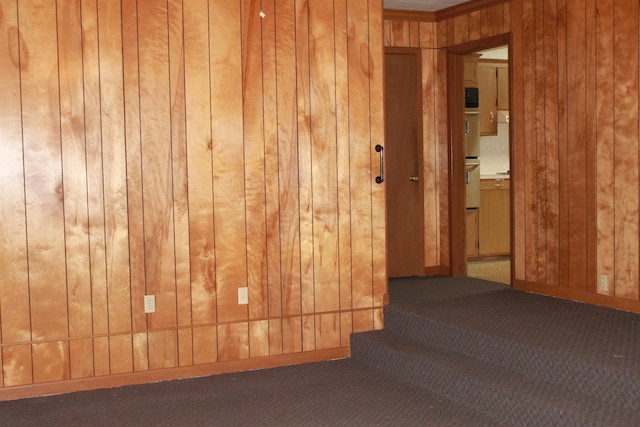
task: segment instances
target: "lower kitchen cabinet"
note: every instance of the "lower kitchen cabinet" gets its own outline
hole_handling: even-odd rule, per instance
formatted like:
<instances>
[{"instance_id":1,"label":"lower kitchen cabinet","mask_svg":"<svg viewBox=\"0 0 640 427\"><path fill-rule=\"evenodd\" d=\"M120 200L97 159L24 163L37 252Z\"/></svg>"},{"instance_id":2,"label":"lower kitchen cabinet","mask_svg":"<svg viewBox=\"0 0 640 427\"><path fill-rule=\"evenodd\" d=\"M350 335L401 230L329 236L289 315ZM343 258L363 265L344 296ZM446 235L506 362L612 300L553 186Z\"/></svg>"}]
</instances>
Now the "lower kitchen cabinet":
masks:
<instances>
[{"instance_id":1,"label":"lower kitchen cabinet","mask_svg":"<svg viewBox=\"0 0 640 427\"><path fill-rule=\"evenodd\" d=\"M482 179L480 183L480 207L478 210L478 226L479 256L489 256L510 255L510 182L508 178L498 178L496 179Z\"/></svg>"}]
</instances>

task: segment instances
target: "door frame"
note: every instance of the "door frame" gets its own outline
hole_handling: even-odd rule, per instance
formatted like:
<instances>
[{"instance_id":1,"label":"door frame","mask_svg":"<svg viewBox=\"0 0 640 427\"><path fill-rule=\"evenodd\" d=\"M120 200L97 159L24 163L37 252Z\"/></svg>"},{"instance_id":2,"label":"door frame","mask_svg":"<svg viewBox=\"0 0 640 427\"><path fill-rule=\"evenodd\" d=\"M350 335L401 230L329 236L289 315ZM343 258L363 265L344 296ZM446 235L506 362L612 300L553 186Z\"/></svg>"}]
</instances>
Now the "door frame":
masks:
<instances>
[{"instance_id":1,"label":"door frame","mask_svg":"<svg viewBox=\"0 0 640 427\"><path fill-rule=\"evenodd\" d=\"M416 57L416 72L417 86L420 90L416 91L417 105L417 124L418 128L417 137L418 163L421 167L418 172L420 178L418 182L419 193L424 201L424 146L423 123L424 110L422 94L422 49L409 47L384 47L384 55L390 54L411 55ZM420 219L421 217L420 230L422 238L422 243L419 254L424 275L425 265L425 250L426 240L424 237L424 231L425 227L424 220L424 202L421 206ZM385 106L388 95L385 91L384 97ZM387 128L386 119L386 112L384 116L385 124L385 129ZM387 247L389 244L389 236L386 237ZM385 212L387 208L387 201L385 196ZM389 231L388 223L385 228L385 232ZM385 148L388 146L385 139ZM385 215L388 222L389 216ZM385 80L387 76L385 72Z\"/></svg>"},{"instance_id":2,"label":"door frame","mask_svg":"<svg viewBox=\"0 0 640 427\"><path fill-rule=\"evenodd\" d=\"M464 172L465 162L464 148L459 144L453 143L461 139L464 122L464 112L463 55L491 48L507 45L509 52L509 60L513 59L511 33L506 33L499 35L448 47L448 74L447 78L448 94L449 164L449 191L450 249L450 275L454 277L466 276L467 272L466 245L466 211ZM509 66L509 75L510 118L509 135L509 148L511 179L510 192L510 216L514 219L514 179L516 175L514 171L513 152L514 143L513 138L513 112L512 108L514 96L512 88L512 82L513 66ZM514 283L513 253L514 245L514 221L511 221L510 235L511 249L511 283Z\"/></svg>"}]
</instances>

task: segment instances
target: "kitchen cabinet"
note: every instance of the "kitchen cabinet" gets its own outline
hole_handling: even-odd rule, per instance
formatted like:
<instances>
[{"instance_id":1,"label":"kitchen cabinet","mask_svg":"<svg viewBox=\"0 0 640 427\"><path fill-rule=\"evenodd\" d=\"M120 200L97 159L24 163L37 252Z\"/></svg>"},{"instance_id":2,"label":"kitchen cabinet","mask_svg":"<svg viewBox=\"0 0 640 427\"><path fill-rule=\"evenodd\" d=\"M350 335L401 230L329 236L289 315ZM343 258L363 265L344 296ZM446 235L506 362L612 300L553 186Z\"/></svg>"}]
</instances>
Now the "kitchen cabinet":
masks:
<instances>
[{"instance_id":1,"label":"kitchen cabinet","mask_svg":"<svg viewBox=\"0 0 640 427\"><path fill-rule=\"evenodd\" d=\"M478 66L479 107L480 119L480 132L481 136L497 135L497 110L509 110L509 87L508 62L491 60L493 61L479 61Z\"/></svg>"},{"instance_id":2,"label":"kitchen cabinet","mask_svg":"<svg viewBox=\"0 0 640 427\"><path fill-rule=\"evenodd\" d=\"M478 211L478 226L479 256L489 256L510 255L510 221L511 217L510 212L510 180L507 178L498 178L496 179L481 179L480 186L480 207Z\"/></svg>"},{"instance_id":3,"label":"kitchen cabinet","mask_svg":"<svg viewBox=\"0 0 640 427\"><path fill-rule=\"evenodd\" d=\"M478 87L478 60L481 55L475 54L464 55L464 69L463 78L465 87Z\"/></svg>"},{"instance_id":4,"label":"kitchen cabinet","mask_svg":"<svg viewBox=\"0 0 640 427\"><path fill-rule=\"evenodd\" d=\"M478 208L468 208L466 211L466 239L467 257L477 257L479 254L479 242L478 235L479 231L478 226Z\"/></svg>"}]
</instances>

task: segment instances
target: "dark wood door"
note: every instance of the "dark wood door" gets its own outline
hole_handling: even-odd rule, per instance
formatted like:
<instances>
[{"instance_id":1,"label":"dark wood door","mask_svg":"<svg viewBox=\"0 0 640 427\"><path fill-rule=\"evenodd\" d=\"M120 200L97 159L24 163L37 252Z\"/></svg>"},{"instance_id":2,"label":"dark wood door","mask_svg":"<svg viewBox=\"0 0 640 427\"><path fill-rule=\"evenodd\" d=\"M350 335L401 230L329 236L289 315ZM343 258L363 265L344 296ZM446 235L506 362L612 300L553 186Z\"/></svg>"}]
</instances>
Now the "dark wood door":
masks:
<instances>
[{"instance_id":1,"label":"dark wood door","mask_svg":"<svg viewBox=\"0 0 640 427\"><path fill-rule=\"evenodd\" d=\"M424 276L424 251L422 179L422 158L421 153L422 141L421 72L420 51L408 50L388 50L385 55L385 117L386 123L385 142L387 197L387 213L388 271L389 277Z\"/></svg>"}]
</instances>

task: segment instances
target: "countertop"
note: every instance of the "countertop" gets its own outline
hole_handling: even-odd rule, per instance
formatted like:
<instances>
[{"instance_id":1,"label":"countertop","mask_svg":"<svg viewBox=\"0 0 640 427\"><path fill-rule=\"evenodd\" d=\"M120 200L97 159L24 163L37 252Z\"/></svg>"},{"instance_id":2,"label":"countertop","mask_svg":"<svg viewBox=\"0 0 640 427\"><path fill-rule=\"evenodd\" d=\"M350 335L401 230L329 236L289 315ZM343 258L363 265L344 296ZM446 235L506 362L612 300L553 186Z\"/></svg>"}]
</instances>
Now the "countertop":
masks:
<instances>
[{"instance_id":1,"label":"countertop","mask_svg":"<svg viewBox=\"0 0 640 427\"><path fill-rule=\"evenodd\" d=\"M510 174L506 173L495 173L497 174L492 174L480 175L480 179L508 179L510 178Z\"/></svg>"}]
</instances>

